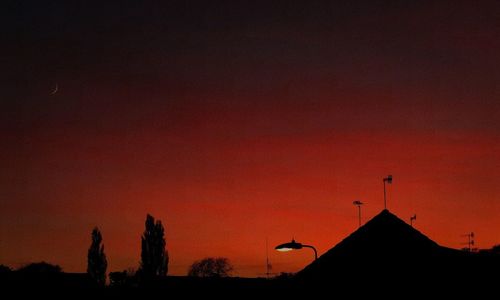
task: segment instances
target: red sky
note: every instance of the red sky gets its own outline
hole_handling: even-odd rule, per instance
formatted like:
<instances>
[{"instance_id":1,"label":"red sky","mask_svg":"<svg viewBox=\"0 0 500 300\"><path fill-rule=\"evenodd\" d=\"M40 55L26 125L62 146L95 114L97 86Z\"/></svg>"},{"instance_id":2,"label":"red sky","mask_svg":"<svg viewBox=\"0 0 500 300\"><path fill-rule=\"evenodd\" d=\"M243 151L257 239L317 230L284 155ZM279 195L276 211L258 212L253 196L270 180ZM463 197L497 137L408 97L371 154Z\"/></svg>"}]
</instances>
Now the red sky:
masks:
<instances>
[{"instance_id":1,"label":"red sky","mask_svg":"<svg viewBox=\"0 0 500 300\"><path fill-rule=\"evenodd\" d=\"M169 274L184 275L192 261L208 256L228 256L240 276L260 276L265 272L266 236L274 272L296 272L310 262L313 256L308 250L277 254L272 247L291 239L315 245L322 254L357 228L357 210L351 203L358 199L366 203L362 210L364 222L383 209L382 178L392 173L395 182L388 187L388 208L404 220L417 213L416 227L441 245L458 248L467 240L460 235L474 231L479 249L500 243L500 186L500 162L499 41L498 4L484 1L480 4L410 1L403 5L396 1L380 6L356 1L349 5L285 3L278 5L238 3L201 6L188 2L157 8L131 4L120 7L83 4L78 6L18 5L7 11L5 60L0 134L3 142L0 152L0 263L16 267L32 261L44 260L62 265L64 271L85 272L91 229L97 225L102 229L110 271L139 266L141 234L147 212L163 221L171 260ZM57 82L59 92L49 95Z\"/></svg>"}]
</instances>

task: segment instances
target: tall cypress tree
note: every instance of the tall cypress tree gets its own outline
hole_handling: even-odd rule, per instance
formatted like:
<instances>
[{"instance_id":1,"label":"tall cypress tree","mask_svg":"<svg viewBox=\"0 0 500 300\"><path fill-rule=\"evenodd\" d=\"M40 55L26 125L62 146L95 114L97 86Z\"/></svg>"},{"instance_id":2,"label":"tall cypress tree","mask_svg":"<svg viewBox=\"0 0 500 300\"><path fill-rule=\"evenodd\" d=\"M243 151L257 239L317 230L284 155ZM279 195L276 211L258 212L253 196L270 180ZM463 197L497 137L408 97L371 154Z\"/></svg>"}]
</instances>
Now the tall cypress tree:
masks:
<instances>
[{"instance_id":1,"label":"tall cypress tree","mask_svg":"<svg viewBox=\"0 0 500 300\"><path fill-rule=\"evenodd\" d=\"M165 276L168 271L168 254L166 250L165 251L166 245L164 234L164 228L160 220L155 222L154 217L148 214L146 218L145 226L145 230L141 239L141 274L147 278L151 278L157 276Z\"/></svg>"},{"instance_id":2,"label":"tall cypress tree","mask_svg":"<svg viewBox=\"0 0 500 300\"><path fill-rule=\"evenodd\" d=\"M104 286L106 281L107 260L104 251L104 245L100 243L102 243L102 237L101 233L96 226L91 233L92 241L88 252L87 263L88 261L87 272L90 277L99 285Z\"/></svg>"}]
</instances>

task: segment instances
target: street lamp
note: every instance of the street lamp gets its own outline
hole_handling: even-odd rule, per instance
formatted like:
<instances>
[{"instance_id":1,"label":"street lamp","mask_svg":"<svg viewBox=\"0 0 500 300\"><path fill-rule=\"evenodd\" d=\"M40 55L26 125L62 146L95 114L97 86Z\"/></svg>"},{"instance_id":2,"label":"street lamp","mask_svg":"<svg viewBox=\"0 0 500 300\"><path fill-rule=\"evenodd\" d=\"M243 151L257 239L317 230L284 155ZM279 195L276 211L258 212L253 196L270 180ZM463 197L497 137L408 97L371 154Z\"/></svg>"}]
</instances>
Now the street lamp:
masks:
<instances>
[{"instance_id":1,"label":"street lamp","mask_svg":"<svg viewBox=\"0 0 500 300\"><path fill-rule=\"evenodd\" d=\"M358 207L358 213L359 223L359 227L361 227L361 206L365 203L360 202L362 201L357 200L352 203Z\"/></svg>"},{"instance_id":2,"label":"street lamp","mask_svg":"<svg viewBox=\"0 0 500 300\"><path fill-rule=\"evenodd\" d=\"M297 243L293 238L292 241L288 243L281 244L275 247L275 250L282 252L285 252L295 250L299 250L303 248L309 248L313 249L315 256L315 261L317 258L317 251L314 246Z\"/></svg>"},{"instance_id":3,"label":"street lamp","mask_svg":"<svg viewBox=\"0 0 500 300\"><path fill-rule=\"evenodd\" d=\"M386 202L386 192L385 183L388 182L390 184L392 184L392 175L388 175L388 177L384 178L383 177L384 191L384 209L387 209Z\"/></svg>"}]
</instances>

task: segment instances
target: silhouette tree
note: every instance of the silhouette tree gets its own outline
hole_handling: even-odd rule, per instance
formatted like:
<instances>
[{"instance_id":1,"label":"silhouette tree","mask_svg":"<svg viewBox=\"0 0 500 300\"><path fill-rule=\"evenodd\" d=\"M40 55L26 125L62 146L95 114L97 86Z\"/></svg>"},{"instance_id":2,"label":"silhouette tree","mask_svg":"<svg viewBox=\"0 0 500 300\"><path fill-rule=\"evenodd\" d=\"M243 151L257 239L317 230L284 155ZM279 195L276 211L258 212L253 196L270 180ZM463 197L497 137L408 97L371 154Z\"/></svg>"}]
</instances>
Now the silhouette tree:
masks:
<instances>
[{"instance_id":1,"label":"silhouette tree","mask_svg":"<svg viewBox=\"0 0 500 300\"><path fill-rule=\"evenodd\" d=\"M234 269L232 265L228 259L223 257L214 258L212 257L208 257L201 260L194 262L190 267L188 272L188 276L199 277L226 277L230 276L231 271Z\"/></svg>"},{"instance_id":2,"label":"silhouette tree","mask_svg":"<svg viewBox=\"0 0 500 300\"><path fill-rule=\"evenodd\" d=\"M53 274L54 273L61 273L62 271L61 267L59 265L55 265L42 261L43 262L32 263L22 267L18 269L19 272L26 273L40 274L42 273L46 274L49 273Z\"/></svg>"},{"instance_id":3,"label":"silhouette tree","mask_svg":"<svg viewBox=\"0 0 500 300\"><path fill-rule=\"evenodd\" d=\"M92 279L100 286L104 286L106 281L106 277L107 261L106 256L104 252L104 245L100 243L102 243L102 237L101 233L96 226L91 233L92 241L90 247L88 251L87 262L87 272Z\"/></svg>"},{"instance_id":4,"label":"silhouette tree","mask_svg":"<svg viewBox=\"0 0 500 300\"><path fill-rule=\"evenodd\" d=\"M169 256L166 250L166 244L164 236L164 228L160 220L155 222L154 217L148 214L145 223L145 230L141 239L141 263L139 272L143 277L150 278L157 276L166 276L168 269Z\"/></svg>"}]
</instances>

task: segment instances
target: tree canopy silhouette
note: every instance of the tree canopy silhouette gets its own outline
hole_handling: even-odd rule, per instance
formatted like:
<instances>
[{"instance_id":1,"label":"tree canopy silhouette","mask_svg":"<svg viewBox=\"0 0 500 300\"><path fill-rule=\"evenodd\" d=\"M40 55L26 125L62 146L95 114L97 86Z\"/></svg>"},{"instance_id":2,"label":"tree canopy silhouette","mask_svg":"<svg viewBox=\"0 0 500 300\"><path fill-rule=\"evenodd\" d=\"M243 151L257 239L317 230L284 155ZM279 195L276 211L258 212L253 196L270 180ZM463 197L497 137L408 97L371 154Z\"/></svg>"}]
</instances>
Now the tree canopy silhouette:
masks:
<instances>
[{"instance_id":1,"label":"tree canopy silhouette","mask_svg":"<svg viewBox=\"0 0 500 300\"><path fill-rule=\"evenodd\" d=\"M28 273L38 273L36 274L43 273L61 273L62 271L61 267L58 265L51 264L43 261L41 262L31 263L18 269L19 272Z\"/></svg>"},{"instance_id":2,"label":"tree canopy silhouette","mask_svg":"<svg viewBox=\"0 0 500 300\"><path fill-rule=\"evenodd\" d=\"M154 217L148 214L145 223L145 230L141 239L141 259L140 274L147 278L158 276L167 276L169 259L168 253L166 250L166 244L164 234L164 228L160 220L155 221Z\"/></svg>"},{"instance_id":3,"label":"tree canopy silhouette","mask_svg":"<svg viewBox=\"0 0 500 300\"><path fill-rule=\"evenodd\" d=\"M106 281L107 260L104 251L104 245L100 243L102 243L102 237L101 233L97 227L95 227L92 232L91 236L92 240L90 247L88 251L87 262L87 272L92 279L99 285L104 286Z\"/></svg>"},{"instance_id":4,"label":"tree canopy silhouette","mask_svg":"<svg viewBox=\"0 0 500 300\"><path fill-rule=\"evenodd\" d=\"M199 277L226 277L230 276L231 271L234 269L232 265L228 259L223 257L214 258L212 257L208 257L201 260L194 262L190 267L188 272L188 276Z\"/></svg>"}]
</instances>

